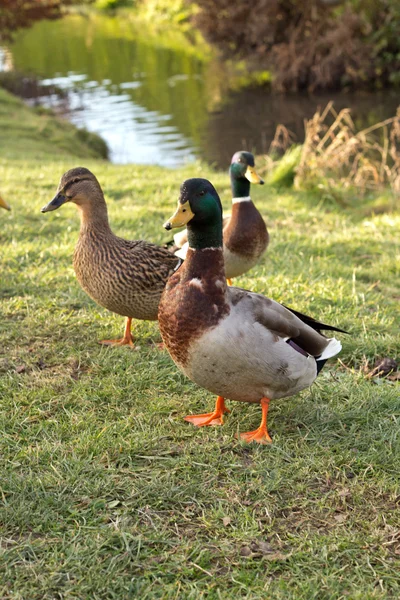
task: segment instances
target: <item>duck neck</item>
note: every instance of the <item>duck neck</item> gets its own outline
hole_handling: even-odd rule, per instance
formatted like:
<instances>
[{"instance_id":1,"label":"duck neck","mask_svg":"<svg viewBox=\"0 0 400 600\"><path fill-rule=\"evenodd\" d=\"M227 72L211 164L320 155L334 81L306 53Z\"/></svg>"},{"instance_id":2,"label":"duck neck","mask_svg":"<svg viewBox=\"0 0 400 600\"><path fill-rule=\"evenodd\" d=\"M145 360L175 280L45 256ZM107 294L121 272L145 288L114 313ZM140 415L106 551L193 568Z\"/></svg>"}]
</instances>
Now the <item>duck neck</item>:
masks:
<instances>
[{"instance_id":1,"label":"duck neck","mask_svg":"<svg viewBox=\"0 0 400 600\"><path fill-rule=\"evenodd\" d=\"M247 179L243 177L237 178L231 175L231 182L232 196L233 200L240 199L250 199L250 183Z\"/></svg>"},{"instance_id":2,"label":"duck neck","mask_svg":"<svg viewBox=\"0 0 400 600\"><path fill-rule=\"evenodd\" d=\"M194 250L217 249L222 249L222 214L219 219L217 219L211 223L206 222L204 223L197 223L193 224L189 223L187 227L189 247Z\"/></svg>"},{"instance_id":3,"label":"duck neck","mask_svg":"<svg viewBox=\"0 0 400 600\"><path fill-rule=\"evenodd\" d=\"M106 203L103 196L102 197L98 196L95 201L91 201L78 205L77 205L80 213L81 223L81 234L90 231L94 231L97 233L111 233L108 218L108 213Z\"/></svg>"},{"instance_id":4,"label":"duck neck","mask_svg":"<svg viewBox=\"0 0 400 600\"><path fill-rule=\"evenodd\" d=\"M226 288L226 280L224 262L223 252L222 248L205 248L200 250L189 248L186 254L185 260L180 270L184 280L189 281L196 279L200 281L205 281L214 286L218 282L219 291L225 292Z\"/></svg>"},{"instance_id":5,"label":"duck neck","mask_svg":"<svg viewBox=\"0 0 400 600\"><path fill-rule=\"evenodd\" d=\"M187 227L189 248L184 265L188 278L190 279L195 277L201 279L217 276L221 281L225 282L225 273L222 244L222 212L212 222L208 221L204 222L190 222Z\"/></svg>"}]
</instances>

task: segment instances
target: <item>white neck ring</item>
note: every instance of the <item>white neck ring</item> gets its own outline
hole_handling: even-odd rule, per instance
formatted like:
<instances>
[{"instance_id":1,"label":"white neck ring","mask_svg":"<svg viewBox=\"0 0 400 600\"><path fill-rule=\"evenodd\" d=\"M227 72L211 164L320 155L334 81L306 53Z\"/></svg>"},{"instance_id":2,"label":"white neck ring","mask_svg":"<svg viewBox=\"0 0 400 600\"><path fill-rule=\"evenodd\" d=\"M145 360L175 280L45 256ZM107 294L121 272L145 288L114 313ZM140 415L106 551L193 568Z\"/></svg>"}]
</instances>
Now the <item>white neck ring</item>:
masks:
<instances>
[{"instance_id":1,"label":"white neck ring","mask_svg":"<svg viewBox=\"0 0 400 600\"><path fill-rule=\"evenodd\" d=\"M251 201L250 195L245 197L240 197L232 198L232 204L240 203L243 202L247 202Z\"/></svg>"}]
</instances>

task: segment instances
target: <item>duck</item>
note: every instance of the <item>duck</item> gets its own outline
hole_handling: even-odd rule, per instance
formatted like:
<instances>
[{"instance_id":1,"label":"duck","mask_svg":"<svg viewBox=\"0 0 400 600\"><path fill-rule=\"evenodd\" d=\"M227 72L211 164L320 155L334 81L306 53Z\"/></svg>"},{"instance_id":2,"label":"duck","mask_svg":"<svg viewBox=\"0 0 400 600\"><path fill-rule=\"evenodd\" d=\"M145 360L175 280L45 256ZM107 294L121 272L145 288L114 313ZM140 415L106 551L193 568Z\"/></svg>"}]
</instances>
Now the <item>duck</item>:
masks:
<instances>
[{"instance_id":1,"label":"duck","mask_svg":"<svg viewBox=\"0 0 400 600\"><path fill-rule=\"evenodd\" d=\"M263 179L256 173L254 155L247 151L238 151L233 155L229 171L232 191L232 213L223 219L223 233L225 270L229 285L232 285L232 278L237 277L247 272L257 264L269 245L269 233L263 218L250 197L250 183L264 185ZM174 235L174 250L176 255L184 259L188 248L187 229Z\"/></svg>"},{"instance_id":2,"label":"duck","mask_svg":"<svg viewBox=\"0 0 400 600\"><path fill-rule=\"evenodd\" d=\"M1 207L9 211L11 210L11 208L4 199L0 196L0 207Z\"/></svg>"},{"instance_id":3,"label":"duck","mask_svg":"<svg viewBox=\"0 0 400 600\"><path fill-rule=\"evenodd\" d=\"M134 340L131 329L133 319L148 320L157 320L158 304L167 279L181 263L181 259L153 243L141 240L126 240L114 234L110 227L106 203L102 189L95 175L88 168L78 167L67 171L62 175L54 198L40 210L44 213L54 211L70 201L76 205L80 214L80 231L73 258L73 265L78 281L83 289L96 303L117 314L126 317L125 331L122 339L101 340L102 344L134 347Z\"/></svg>"},{"instance_id":4,"label":"duck","mask_svg":"<svg viewBox=\"0 0 400 600\"><path fill-rule=\"evenodd\" d=\"M227 284L224 263L222 206L217 192L211 182L202 178L187 179L182 185L176 212L164 225L166 230L187 225L189 246L185 261L169 279L161 297L158 316L160 331L165 347L180 370L197 385L217 395L215 410L210 413L186 416L185 420L197 426L222 425L224 414L230 412L224 403L227 399L240 402L260 404L262 411L261 424L256 430L239 434L244 441L266 444L272 441L267 428L267 418L270 401L292 396L311 385L328 359L337 355L341 349L341 342L335 338L328 338L320 332L326 330L347 333L342 329L326 324L283 305L263 295Z\"/></svg>"}]
</instances>

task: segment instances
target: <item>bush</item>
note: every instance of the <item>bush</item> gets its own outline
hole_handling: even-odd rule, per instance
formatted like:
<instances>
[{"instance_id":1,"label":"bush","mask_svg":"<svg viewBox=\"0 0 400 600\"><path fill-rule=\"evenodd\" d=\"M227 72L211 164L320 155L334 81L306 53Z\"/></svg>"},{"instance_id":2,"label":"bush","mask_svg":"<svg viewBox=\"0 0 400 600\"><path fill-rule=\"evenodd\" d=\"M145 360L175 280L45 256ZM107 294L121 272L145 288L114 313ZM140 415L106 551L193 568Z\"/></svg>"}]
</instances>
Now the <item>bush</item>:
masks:
<instances>
[{"instance_id":1,"label":"bush","mask_svg":"<svg viewBox=\"0 0 400 600\"><path fill-rule=\"evenodd\" d=\"M396 0L355 0L348 2L321 0L253 0L252 4L231 0L195 0L200 9L195 20L207 39L220 47L225 54L261 60L264 68L270 68L274 75L273 87L281 91L337 89L344 87L370 87L371 82L376 86L400 83L400 38L399 34L400 18L400 3Z\"/></svg>"},{"instance_id":2,"label":"bush","mask_svg":"<svg viewBox=\"0 0 400 600\"><path fill-rule=\"evenodd\" d=\"M56 19L62 16L63 10L67 5L89 3L93 0L0 0L0 40L9 40L13 32L21 28L26 28L31 26L34 22L44 19Z\"/></svg>"}]
</instances>

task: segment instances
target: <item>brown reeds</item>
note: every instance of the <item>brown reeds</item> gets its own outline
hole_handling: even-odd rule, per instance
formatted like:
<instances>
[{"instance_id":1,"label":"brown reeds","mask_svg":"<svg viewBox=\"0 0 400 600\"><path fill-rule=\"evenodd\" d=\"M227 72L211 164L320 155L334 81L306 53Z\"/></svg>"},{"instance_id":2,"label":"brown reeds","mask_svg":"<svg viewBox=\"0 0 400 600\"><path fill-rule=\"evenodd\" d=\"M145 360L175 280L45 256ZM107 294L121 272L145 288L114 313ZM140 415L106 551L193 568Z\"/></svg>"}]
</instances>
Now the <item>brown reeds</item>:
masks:
<instances>
[{"instance_id":1,"label":"brown reeds","mask_svg":"<svg viewBox=\"0 0 400 600\"><path fill-rule=\"evenodd\" d=\"M326 187L356 188L359 192L364 193L369 190L376 190L388 185L394 193L400 195L400 106L395 116L357 132L348 108L336 113L331 101L323 111L317 111L311 119L305 122L305 139L301 153L300 162L297 167L294 183L296 187L305 189L317 185L323 181Z\"/></svg>"}]
</instances>

